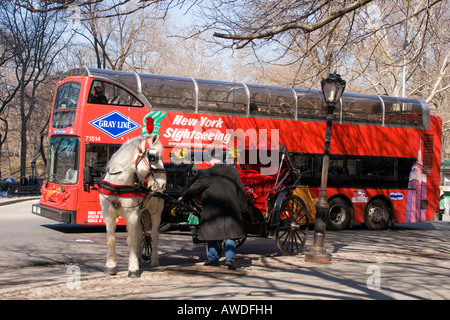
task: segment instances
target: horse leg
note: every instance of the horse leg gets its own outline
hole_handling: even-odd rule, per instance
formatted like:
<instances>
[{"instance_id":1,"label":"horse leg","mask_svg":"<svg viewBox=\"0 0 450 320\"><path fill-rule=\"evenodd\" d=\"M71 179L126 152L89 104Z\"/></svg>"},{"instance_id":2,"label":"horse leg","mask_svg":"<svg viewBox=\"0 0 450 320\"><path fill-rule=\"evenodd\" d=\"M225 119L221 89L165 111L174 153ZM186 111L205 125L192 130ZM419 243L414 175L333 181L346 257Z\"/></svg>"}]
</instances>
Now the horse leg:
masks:
<instances>
[{"instance_id":1,"label":"horse leg","mask_svg":"<svg viewBox=\"0 0 450 320\"><path fill-rule=\"evenodd\" d=\"M160 198L154 197L154 205L150 207L154 210L151 213L151 224L152 228L151 233L152 245L151 262L151 266L154 267L159 266L158 244L159 236L159 228L161 221L161 215L163 210L164 204L164 200Z\"/></svg>"},{"instance_id":2,"label":"horse leg","mask_svg":"<svg viewBox=\"0 0 450 320\"><path fill-rule=\"evenodd\" d=\"M105 268L105 273L112 275L115 275L117 272L116 266L115 241L116 240L115 235L116 225L115 223L116 217L111 214L111 211L105 214L105 210L103 215L106 226L107 234L107 241L108 245L107 260Z\"/></svg>"},{"instance_id":3,"label":"horse leg","mask_svg":"<svg viewBox=\"0 0 450 320\"><path fill-rule=\"evenodd\" d=\"M144 218L140 212L137 213L138 216L136 228L136 243L135 252L138 259L138 263L142 262L143 258L143 239L145 227L145 222Z\"/></svg>"},{"instance_id":4,"label":"horse leg","mask_svg":"<svg viewBox=\"0 0 450 320\"><path fill-rule=\"evenodd\" d=\"M151 236L150 230L151 224L151 217L149 212L146 208L141 214L142 214L141 218L142 224L142 232L141 243L142 241L140 248L141 248L140 253L141 261L142 259L146 261L150 260L152 247L151 249L151 240L150 236Z\"/></svg>"},{"instance_id":5,"label":"horse leg","mask_svg":"<svg viewBox=\"0 0 450 320\"><path fill-rule=\"evenodd\" d=\"M128 276L133 278L140 277L139 264L139 259L137 253L138 247L138 243L140 243L140 239L142 235L142 231L141 224L137 211L133 211L128 217L127 222L127 242L129 249L129 264L128 269L129 271Z\"/></svg>"}]
</instances>

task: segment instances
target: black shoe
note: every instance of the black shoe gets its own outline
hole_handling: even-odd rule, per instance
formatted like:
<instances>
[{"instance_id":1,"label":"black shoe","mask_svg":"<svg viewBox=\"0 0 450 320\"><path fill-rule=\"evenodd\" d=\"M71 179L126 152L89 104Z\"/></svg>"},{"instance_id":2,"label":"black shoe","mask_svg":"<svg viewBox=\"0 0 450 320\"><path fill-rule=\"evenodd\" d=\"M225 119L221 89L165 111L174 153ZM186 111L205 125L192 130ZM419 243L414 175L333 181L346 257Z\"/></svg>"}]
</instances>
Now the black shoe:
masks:
<instances>
[{"instance_id":1,"label":"black shoe","mask_svg":"<svg viewBox=\"0 0 450 320\"><path fill-rule=\"evenodd\" d=\"M219 266L219 265L218 261L216 261L206 260L204 264L204 266Z\"/></svg>"},{"instance_id":2,"label":"black shoe","mask_svg":"<svg viewBox=\"0 0 450 320\"><path fill-rule=\"evenodd\" d=\"M230 270L236 270L236 267L234 262L230 260L226 260L225 264L228 268Z\"/></svg>"}]
</instances>

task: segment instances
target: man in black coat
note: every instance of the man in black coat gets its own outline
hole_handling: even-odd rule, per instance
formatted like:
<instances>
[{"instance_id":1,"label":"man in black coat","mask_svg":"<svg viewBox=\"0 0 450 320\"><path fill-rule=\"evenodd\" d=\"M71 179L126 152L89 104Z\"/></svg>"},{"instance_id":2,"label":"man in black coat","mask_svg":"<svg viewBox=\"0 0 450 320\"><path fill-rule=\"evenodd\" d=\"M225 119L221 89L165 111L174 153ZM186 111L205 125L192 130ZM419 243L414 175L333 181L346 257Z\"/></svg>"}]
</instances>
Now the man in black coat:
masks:
<instances>
[{"instance_id":1,"label":"man in black coat","mask_svg":"<svg viewBox=\"0 0 450 320\"><path fill-rule=\"evenodd\" d=\"M226 266L230 269L235 270L234 260L236 248L235 239L241 239L246 237L241 211L247 210L245 191L239 176L237 170L222 163L220 159L215 158L213 151L211 162L212 167L204 171L201 177L190 186L186 191L183 197L179 198L185 203L197 195L201 195L202 207L201 215L199 225L199 240L207 241L208 259L204 265L218 265L219 256L218 253L218 241L225 240L225 250Z\"/></svg>"}]
</instances>

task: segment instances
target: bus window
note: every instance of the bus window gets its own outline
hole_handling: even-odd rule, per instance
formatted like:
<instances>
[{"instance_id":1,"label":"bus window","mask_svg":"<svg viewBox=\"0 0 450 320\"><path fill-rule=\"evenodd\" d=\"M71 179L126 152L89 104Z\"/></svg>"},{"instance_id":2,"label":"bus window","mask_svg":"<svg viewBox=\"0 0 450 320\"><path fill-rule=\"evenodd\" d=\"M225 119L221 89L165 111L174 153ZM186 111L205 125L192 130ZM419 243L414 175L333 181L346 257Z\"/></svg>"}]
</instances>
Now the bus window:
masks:
<instances>
[{"instance_id":1,"label":"bus window","mask_svg":"<svg viewBox=\"0 0 450 320\"><path fill-rule=\"evenodd\" d=\"M53 108L52 127L55 128L64 128L69 127L73 125L75 121L76 111L79 95L81 87L81 83L77 82L67 82L59 87L57 91Z\"/></svg>"},{"instance_id":2,"label":"bus window","mask_svg":"<svg viewBox=\"0 0 450 320\"><path fill-rule=\"evenodd\" d=\"M48 181L51 182L65 184L75 184L78 179L78 169L79 147L79 138L73 137L69 137L53 136L50 141L50 149L48 171Z\"/></svg>"},{"instance_id":3,"label":"bus window","mask_svg":"<svg viewBox=\"0 0 450 320\"><path fill-rule=\"evenodd\" d=\"M412 99L402 99L394 97L387 97L383 96L382 98L385 104L385 124L403 125L419 127L423 126L422 106L418 100Z\"/></svg>"},{"instance_id":4,"label":"bus window","mask_svg":"<svg viewBox=\"0 0 450 320\"><path fill-rule=\"evenodd\" d=\"M399 158L398 161L398 178L397 187L400 188L407 188L408 186L409 181L412 168L417 159L413 158Z\"/></svg>"},{"instance_id":5,"label":"bus window","mask_svg":"<svg viewBox=\"0 0 450 320\"><path fill-rule=\"evenodd\" d=\"M269 115L270 113L269 104L270 106L270 94L268 89L266 86L252 85L247 85L250 93L250 114L255 115Z\"/></svg>"},{"instance_id":6,"label":"bus window","mask_svg":"<svg viewBox=\"0 0 450 320\"><path fill-rule=\"evenodd\" d=\"M332 155L330 158L328 184L331 186L340 186L351 187L357 185L357 172L358 162L357 158L345 156L336 155Z\"/></svg>"},{"instance_id":7,"label":"bus window","mask_svg":"<svg viewBox=\"0 0 450 320\"><path fill-rule=\"evenodd\" d=\"M294 88L294 90L297 95L297 100L298 108L297 106L298 119L319 119L321 120L326 119L326 115L327 111L323 103L323 96L321 91L316 90L302 89Z\"/></svg>"},{"instance_id":8,"label":"bus window","mask_svg":"<svg viewBox=\"0 0 450 320\"><path fill-rule=\"evenodd\" d=\"M94 80L92 83L87 103L98 104L103 104L123 106L143 107L143 103L139 101L136 97L127 91L113 84L104 81Z\"/></svg>"},{"instance_id":9,"label":"bus window","mask_svg":"<svg viewBox=\"0 0 450 320\"><path fill-rule=\"evenodd\" d=\"M76 109L79 95L81 87L81 83L77 82L67 82L59 87L57 91L53 111L69 109Z\"/></svg>"},{"instance_id":10,"label":"bus window","mask_svg":"<svg viewBox=\"0 0 450 320\"><path fill-rule=\"evenodd\" d=\"M291 118L291 119L295 118L295 113L296 103L294 94L293 90L289 88L281 87L269 86L270 100L270 105L269 109L271 116L286 118Z\"/></svg>"},{"instance_id":11,"label":"bus window","mask_svg":"<svg viewBox=\"0 0 450 320\"><path fill-rule=\"evenodd\" d=\"M110 146L106 145L86 144L86 156L85 165L87 166L100 168L104 168L111 157L121 146L115 145Z\"/></svg>"},{"instance_id":12,"label":"bus window","mask_svg":"<svg viewBox=\"0 0 450 320\"><path fill-rule=\"evenodd\" d=\"M240 113L245 114L246 112L247 95L244 86L237 83L232 83L204 80L196 80L199 91L199 110L201 110L224 113Z\"/></svg>"},{"instance_id":13,"label":"bus window","mask_svg":"<svg viewBox=\"0 0 450 320\"><path fill-rule=\"evenodd\" d=\"M54 112L53 114L52 123L52 127L55 128L65 128L69 127L73 125L75 121L76 112L75 110L71 110L69 111L64 111Z\"/></svg>"},{"instance_id":14,"label":"bus window","mask_svg":"<svg viewBox=\"0 0 450 320\"><path fill-rule=\"evenodd\" d=\"M309 185L310 186L315 184L314 177L315 179L315 173L314 175L315 167L315 155L313 154L294 154L293 157L294 163L296 167L300 170L301 176L301 183L305 185Z\"/></svg>"},{"instance_id":15,"label":"bus window","mask_svg":"<svg viewBox=\"0 0 450 320\"><path fill-rule=\"evenodd\" d=\"M359 174L360 183L366 187L396 187L397 183L397 171L398 163L397 159L389 159L377 157L372 157L368 158L362 157L360 163L360 176Z\"/></svg>"},{"instance_id":16,"label":"bus window","mask_svg":"<svg viewBox=\"0 0 450 320\"><path fill-rule=\"evenodd\" d=\"M109 79L116 83L117 83L135 93L139 92L139 87L138 82L134 73L122 71L114 70L98 69L92 68L82 68L78 75L88 75L93 78L100 77L98 78ZM87 69L88 73L85 73L86 69Z\"/></svg>"},{"instance_id":17,"label":"bus window","mask_svg":"<svg viewBox=\"0 0 450 320\"><path fill-rule=\"evenodd\" d=\"M367 176L377 176L375 177L392 176L394 173L394 160L384 160L380 158L377 158L373 159L363 159L362 164L361 174Z\"/></svg>"},{"instance_id":18,"label":"bus window","mask_svg":"<svg viewBox=\"0 0 450 320\"><path fill-rule=\"evenodd\" d=\"M120 145L106 145L90 144L86 144L85 167L83 170L84 182L89 183L97 183L101 181L102 176L105 171L106 164L112 156L120 147Z\"/></svg>"},{"instance_id":19,"label":"bus window","mask_svg":"<svg viewBox=\"0 0 450 320\"><path fill-rule=\"evenodd\" d=\"M367 123L382 124L382 106L381 102L377 96L356 95L349 93L342 96L342 120L344 121L362 123Z\"/></svg>"},{"instance_id":20,"label":"bus window","mask_svg":"<svg viewBox=\"0 0 450 320\"><path fill-rule=\"evenodd\" d=\"M189 78L185 78L162 76L139 74L141 80L143 93L153 107L163 109L181 109L185 112L195 112L195 86L193 80Z\"/></svg>"}]
</instances>

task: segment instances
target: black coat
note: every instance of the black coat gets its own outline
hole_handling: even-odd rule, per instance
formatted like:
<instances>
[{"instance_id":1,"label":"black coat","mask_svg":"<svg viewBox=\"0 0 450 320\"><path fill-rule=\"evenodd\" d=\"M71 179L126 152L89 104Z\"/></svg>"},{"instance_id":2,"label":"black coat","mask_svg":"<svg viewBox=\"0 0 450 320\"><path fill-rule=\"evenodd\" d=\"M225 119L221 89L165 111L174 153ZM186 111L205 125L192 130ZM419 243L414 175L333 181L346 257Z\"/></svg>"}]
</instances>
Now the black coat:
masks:
<instances>
[{"instance_id":1,"label":"black coat","mask_svg":"<svg viewBox=\"0 0 450 320\"><path fill-rule=\"evenodd\" d=\"M199 226L199 240L207 241L214 240L233 239L246 238L241 212L241 210L246 210L245 191L239 176L237 170L226 165L222 164L216 164L204 172L201 177L190 186L183 197L185 203L197 195L201 195L202 208Z\"/></svg>"}]
</instances>

